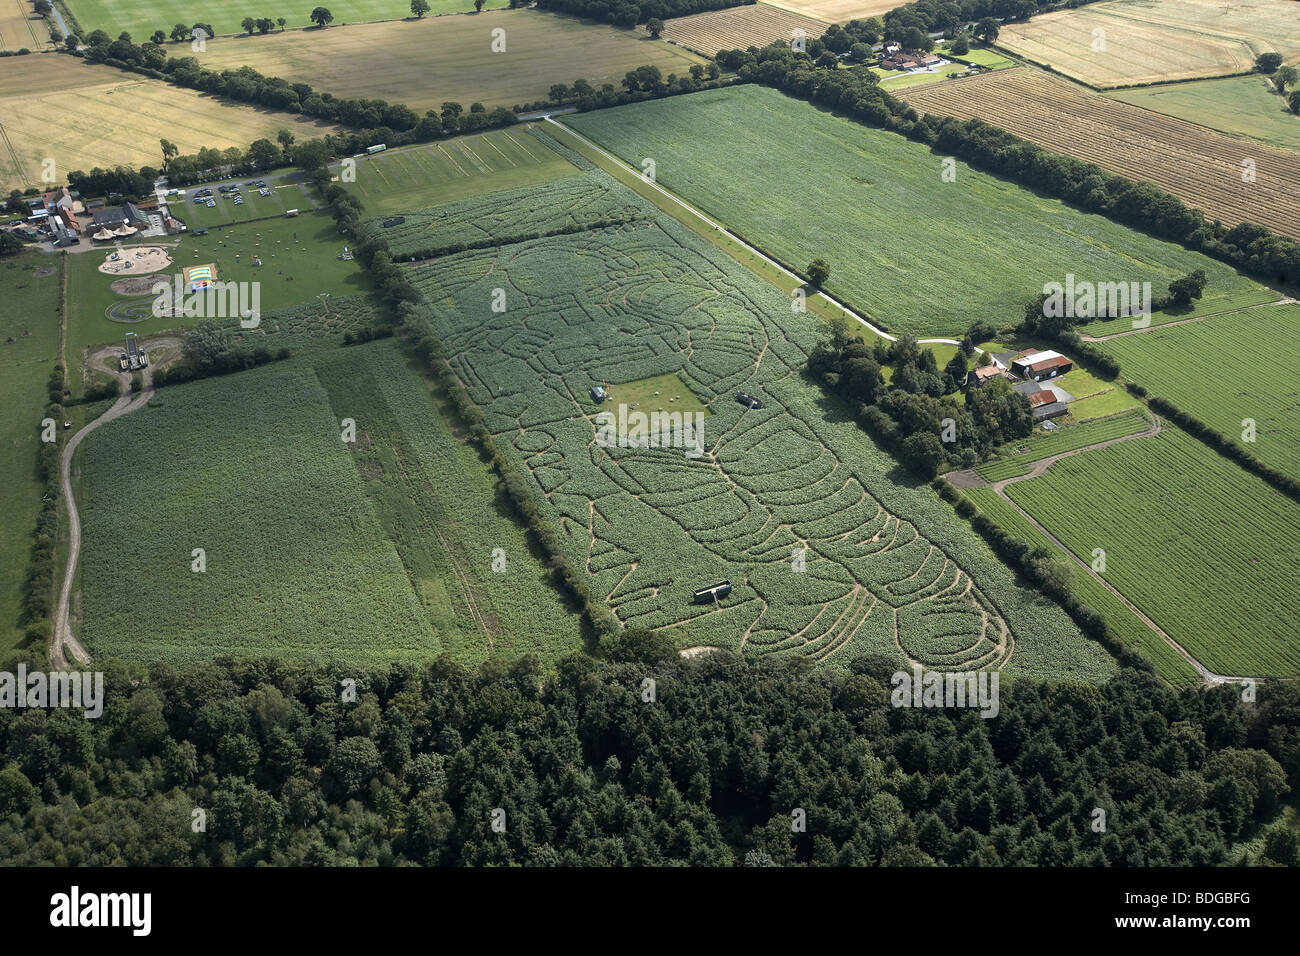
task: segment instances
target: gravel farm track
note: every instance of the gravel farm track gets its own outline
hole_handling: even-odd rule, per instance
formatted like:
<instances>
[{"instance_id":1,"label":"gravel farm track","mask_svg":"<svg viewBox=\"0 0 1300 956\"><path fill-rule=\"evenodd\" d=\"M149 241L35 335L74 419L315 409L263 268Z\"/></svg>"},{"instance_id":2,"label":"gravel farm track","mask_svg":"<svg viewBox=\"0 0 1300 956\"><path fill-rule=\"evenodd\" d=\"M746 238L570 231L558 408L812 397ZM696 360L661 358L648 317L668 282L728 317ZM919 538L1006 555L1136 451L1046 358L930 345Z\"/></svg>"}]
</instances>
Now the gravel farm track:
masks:
<instances>
[{"instance_id":1,"label":"gravel farm track","mask_svg":"<svg viewBox=\"0 0 1300 956\"><path fill-rule=\"evenodd\" d=\"M69 623L71 596L81 549L81 523L72 489L71 464L77 448L85 437L100 426L144 407L153 396L152 369L146 366L142 375L144 382L142 390L134 396L130 393L131 375L128 371L117 373L123 392L107 411L78 431L65 445L61 457L61 489L67 511L69 532L68 539L68 558L57 605L54 631L49 654L52 668L60 670L69 668L68 653L82 666L89 666L91 662L89 653L73 634ZM115 345L97 349L87 360L88 367L100 359L112 360L119 351L119 347ZM149 347L156 349L162 347L179 348L182 342L176 336L152 339Z\"/></svg>"}]
</instances>

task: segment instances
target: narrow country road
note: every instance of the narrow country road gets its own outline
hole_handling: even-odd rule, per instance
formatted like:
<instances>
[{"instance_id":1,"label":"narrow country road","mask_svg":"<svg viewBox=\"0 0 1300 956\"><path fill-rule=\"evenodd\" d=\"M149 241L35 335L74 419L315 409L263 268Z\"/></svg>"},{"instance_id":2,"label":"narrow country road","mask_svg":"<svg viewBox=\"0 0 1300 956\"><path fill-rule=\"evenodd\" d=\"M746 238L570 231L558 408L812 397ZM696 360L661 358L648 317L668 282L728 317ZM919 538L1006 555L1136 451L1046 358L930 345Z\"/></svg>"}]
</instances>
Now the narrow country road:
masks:
<instances>
[{"instance_id":1,"label":"narrow country road","mask_svg":"<svg viewBox=\"0 0 1300 956\"><path fill-rule=\"evenodd\" d=\"M87 435L102 425L133 412L146 405L154 393L151 368L146 367L143 374L144 386L139 394L132 396L130 392L131 376L129 372L120 372L118 377L122 384L122 394L107 411L78 431L65 445L61 457L61 489L68 517L68 558L60 591L49 655L52 670L64 670L69 667L68 653L82 666L90 666L91 656L72 633L69 621L71 595L81 548L81 523L72 489L71 466L76 449ZM167 343L178 344L180 339L156 340L151 346L155 348ZM109 350L116 354L117 346Z\"/></svg>"}]
</instances>

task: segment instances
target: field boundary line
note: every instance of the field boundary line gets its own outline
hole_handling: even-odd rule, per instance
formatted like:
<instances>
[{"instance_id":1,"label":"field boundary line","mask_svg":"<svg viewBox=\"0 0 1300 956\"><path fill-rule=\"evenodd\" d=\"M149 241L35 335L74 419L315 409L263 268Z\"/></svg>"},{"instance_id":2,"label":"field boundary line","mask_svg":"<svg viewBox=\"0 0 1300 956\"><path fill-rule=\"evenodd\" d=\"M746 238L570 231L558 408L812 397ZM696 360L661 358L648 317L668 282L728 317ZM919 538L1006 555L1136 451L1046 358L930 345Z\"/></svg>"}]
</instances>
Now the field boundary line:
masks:
<instances>
[{"instance_id":1,"label":"field boundary line","mask_svg":"<svg viewBox=\"0 0 1300 956\"><path fill-rule=\"evenodd\" d=\"M1095 337L1080 333L1081 340L1088 342L1105 342L1116 338L1139 334L1201 321L1214 317L1238 314L1257 309L1297 303L1297 299L1284 295L1277 300L1215 312L1159 324L1112 333L1101 337Z\"/></svg>"}]
</instances>

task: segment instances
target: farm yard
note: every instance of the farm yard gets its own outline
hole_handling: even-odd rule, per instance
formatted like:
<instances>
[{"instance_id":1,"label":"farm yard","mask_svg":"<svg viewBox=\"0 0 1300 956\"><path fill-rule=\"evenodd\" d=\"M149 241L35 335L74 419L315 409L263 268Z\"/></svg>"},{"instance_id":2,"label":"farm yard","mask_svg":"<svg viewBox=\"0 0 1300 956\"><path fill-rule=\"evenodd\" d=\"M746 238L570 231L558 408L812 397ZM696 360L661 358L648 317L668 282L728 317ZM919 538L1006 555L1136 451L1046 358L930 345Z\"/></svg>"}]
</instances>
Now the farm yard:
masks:
<instances>
[{"instance_id":1,"label":"farm yard","mask_svg":"<svg viewBox=\"0 0 1300 956\"><path fill-rule=\"evenodd\" d=\"M1231 226L1244 221L1260 223L1282 234L1300 238L1300 154L1253 143L1248 146L1228 136L1086 90L1030 67L991 73L902 93L899 97L920 112L963 119L978 118L1053 151L1073 156L1135 181L1152 181L1184 202ZM1255 162L1255 181L1243 182L1243 158Z\"/></svg>"},{"instance_id":2,"label":"farm yard","mask_svg":"<svg viewBox=\"0 0 1300 956\"><path fill-rule=\"evenodd\" d=\"M482 134L452 138L432 144L386 151L356 160L356 183L343 185L355 190L367 213L403 213L420 210L483 193L524 187L578 173L575 167L547 145L549 140L529 135L525 129L514 127Z\"/></svg>"},{"instance_id":3,"label":"farm yard","mask_svg":"<svg viewBox=\"0 0 1300 956\"><path fill-rule=\"evenodd\" d=\"M1300 19L1295 13L1294 0L1246 0L1226 5L1216 0L1111 0L1103 3L1043 14L1023 23L1004 22L996 44L1039 64L1044 65L1095 87L1117 87L1250 72L1259 53L1279 52L1288 63L1300 57Z\"/></svg>"},{"instance_id":4,"label":"farm yard","mask_svg":"<svg viewBox=\"0 0 1300 956\"><path fill-rule=\"evenodd\" d=\"M656 65L663 74L685 74L692 64L704 64L703 58L645 35L530 9L492 11L473 16L435 17L421 21L360 24L346 28L288 32L249 40L211 43L198 58L204 67L217 70L240 67L247 62L250 44L257 49L257 68L265 75L306 82L319 89L353 97L379 98L409 106L418 112L440 109L443 102L483 103L488 109L546 99L553 84L585 79L596 87L606 82L619 85L627 72L643 65ZM491 55L492 29L505 29L508 43L504 53Z\"/></svg>"},{"instance_id":5,"label":"farm yard","mask_svg":"<svg viewBox=\"0 0 1300 956\"><path fill-rule=\"evenodd\" d=\"M243 33L241 22L250 12L254 17L273 12L246 9L223 0L65 0L86 33L101 28L114 37L125 29L139 42L158 29L169 32L174 23L210 23L219 35ZM370 21L410 18L409 0L332 0L328 7L335 17L330 29ZM288 7L274 13L286 19L286 29L312 28L308 15L311 4ZM472 0L429 0L430 15L473 12ZM485 9L507 6L506 0L485 0Z\"/></svg>"},{"instance_id":6,"label":"farm yard","mask_svg":"<svg viewBox=\"0 0 1300 956\"><path fill-rule=\"evenodd\" d=\"M627 625L663 628L686 646L726 647L749 654L796 654L840 664L862 649L949 669L1000 664L1010 674L1068 673L1094 680L1113 666L1099 647L1081 638L1059 609L1022 587L927 488L900 478L897 466L841 411L827 410L820 390L798 373L818 333L813 321L790 315L787 299L672 219L660 219L454 255L407 267L432 307L431 322L501 447L532 476L542 509L559 525L570 559L590 575L592 587ZM673 375L708 407L705 458L689 459L680 448L610 448L595 444L596 411L587 394L593 384L638 388L647 377ZM693 603L693 591L726 580L735 588L720 605ZM739 389L762 398L763 409L749 409L733 399ZM505 289L506 312L492 312L493 289ZM794 554L803 551L807 570L794 572Z\"/></svg>"},{"instance_id":7,"label":"farm yard","mask_svg":"<svg viewBox=\"0 0 1300 956\"><path fill-rule=\"evenodd\" d=\"M657 181L796 270L820 255L831 265L827 288L890 330L933 335L959 335L977 318L1001 326L1011 318L1007 311L1039 294L1046 281L1064 281L1065 273L1101 280L1149 281L1162 292L1171 280L1200 267L1206 271L1212 293L1228 295L1261 288L1221 263L1030 192L957 162L955 182L942 182L942 157L897 135L808 108L806 104L766 88L748 85L564 117L564 122L637 167L644 156L655 158Z\"/></svg>"},{"instance_id":8,"label":"farm yard","mask_svg":"<svg viewBox=\"0 0 1300 956\"><path fill-rule=\"evenodd\" d=\"M752 45L762 47L777 41L789 42L798 30L802 30L807 40L816 39L825 33L829 23L763 3L757 3L666 20L662 36L669 41L709 56L714 56L722 50L747 48Z\"/></svg>"},{"instance_id":9,"label":"farm yard","mask_svg":"<svg viewBox=\"0 0 1300 956\"><path fill-rule=\"evenodd\" d=\"M1239 313L1106 340L1098 345L1117 359L1124 378L1138 383L1231 438L1242 441L1245 418L1255 421L1257 438L1245 447L1260 459L1292 475L1300 471L1300 377L1292 343L1300 316L1300 305L1258 307Z\"/></svg>"},{"instance_id":10,"label":"farm yard","mask_svg":"<svg viewBox=\"0 0 1300 956\"><path fill-rule=\"evenodd\" d=\"M57 174L96 167L160 165L159 138L168 138L185 155L203 148L247 147L255 138L274 138L279 129L289 129L301 142L338 129L301 116L239 105L157 81L127 74L112 67L84 63L67 56L47 54L0 58L0 191L41 184L42 160L53 157Z\"/></svg>"},{"instance_id":11,"label":"farm yard","mask_svg":"<svg viewBox=\"0 0 1300 956\"><path fill-rule=\"evenodd\" d=\"M1284 98L1271 91L1265 76L1252 75L1112 91L1106 94L1112 98L1232 135L1250 137L1282 149L1300 150L1300 119L1288 109Z\"/></svg>"},{"instance_id":12,"label":"farm yard","mask_svg":"<svg viewBox=\"0 0 1300 956\"><path fill-rule=\"evenodd\" d=\"M1293 676L1300 672L1300 649L1294 641L1294 622L1300 611L1300 591L1296 587L1296 569L1300 562L1300 537L1278 532L1300 523L1300 506L1167 422L1159 435L1127 441L1060 460L1041 476L1006 486L1007 495L1088 562L1096 548L1105 549L1105 578L1210 670L1224 675Z\"/></svg>"}]
</instances>

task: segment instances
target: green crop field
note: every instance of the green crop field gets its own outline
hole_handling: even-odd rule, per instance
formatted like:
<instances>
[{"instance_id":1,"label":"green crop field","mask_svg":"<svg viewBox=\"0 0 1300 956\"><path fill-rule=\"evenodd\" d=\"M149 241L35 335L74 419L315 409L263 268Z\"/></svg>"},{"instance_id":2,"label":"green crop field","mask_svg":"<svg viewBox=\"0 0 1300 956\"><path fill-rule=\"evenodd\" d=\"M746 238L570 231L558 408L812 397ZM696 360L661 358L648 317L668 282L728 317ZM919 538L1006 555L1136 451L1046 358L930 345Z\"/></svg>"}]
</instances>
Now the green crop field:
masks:
<instances>
[{"instance_id":1,"label":"green crop field","mask_svg":"<svg viewBox=\"0 0 1300 956\"><path fill-rule=\"evenodd\" d=\"M977 319L1003 325L1049 281L1065 282L1068 274L1091 281L1151 281L1156 290L1199 266L1208 273L1212 290L1226 291L1258 288L1223 264L1035 194L957 163L955 182L943 182L943 157L899 135L855 124L763 87L747 85L564 117L565 122L638 168L646 157L654 160L657 181L799 271L818 255L830 264L829 288L891 329L922 334L958 334Z\"/></svg>"},{"instance_id":2,"label":"green crop field","mask_svg":"<svg viewBox=\"0 0 1300 956\"><path fill-rule=\"evenodd\" d=\"M1212 283L1204 290L1202 298L1181 309L1153 312L1148 327L1154 328L1188 319L1225 313L1281 300L1284 294L1257 283L1232 281L1225 285ZM1099 337L1135 331L1134 320L1131 316L1085 322L1077 326L1078 331L1084 336ZM1163 290L1159 287L1153 287L1152 296L1160 295Z\"/></svg>"},{"instance_id":3,"label":"green crop field","mask_svg":"<svg viewBox=\"0 0 1300 956\"><path fill-rule=\"evenodd\" d=\"M263 74L306 83L339 96L378 98L407 105L419 113L440 109L444 101L507 107L546 99L553 84L585 79L597 88L604 83L619 84L627 72L647 64L657 66L664 76L686 74L691 65L706 63L703 58L638 30L630 31L536 9L496 10L477 15L427 18L422 21L371 23L212 42L197 57L206 69L236 69L251 62ZM505 49L493 52L493 30L504 30Z\"/></svg>"},{"instance_id":4,"label":"green crop field","mask_svg":"<svg viewBox=\"0 0 1300 956\"><path fill-rule=\"evenodd\" d=\"M840 664L862 649L949 668L1000 665L1013 674L1072 674L1094 680L1114 666L1097 645L1082 639L1055 605L1015 584L1010 574L928 488L903 479L894 461L798 372L819 333L812 318L790 314L788 299L672 219L664 218L449 256L409 266L412 279L431 301L431 321L502 448L532 476L541 509L558 524L571 559L590 574L592 588L626 624L664 628L684 646L728 647L749 654L796 654ZM703 435L712 452L692 459L680 448L612 447L598 442L590 385L621 386L673 374L710 409ZM717 606L692 603L694 589L729 579L735 591ZM765 408L749 411L733 399L739 389L761 397ZM492 311L498 289L504 294L505 312ZM804 554L806 571L794 571L795 552Z\"/></svg>"},{"instance_id":5,"label":"green crop field","mask_svg":"<svg viewBox=\"0 0 1300 956\"><path fill-rule=\"evenodd\" d=\"M42 488L36 472L43 409L46 403L46 383L56 354L59 317L59 262L55 257L27 253L0 261L0 295L6 307L0 311L0 406L6 411L0 420L0 509L6 518L0 523L0 658L20 642L24 629L20 626L21 585L27 569L33 532L40 509ZM50 269L50 275L35 275Z\"/></svg>"},{"instance_id":6,"label":"green crop field","mask_svg":"<svg viewBox=\"0 0 1300 956\"><path fill-rule=\"evenodd\" d=\"M1210 670L1223 674L1250 676L1295 676L1300 673L1300 648L1293 639L1300 600L1295 571L1300 564L1300 538L1286 531L1300 525L1300 506L1168 423L1159 435L1121 443L1061 460L1042 476L1007 486L1007 494L1083 559L1092 562L1095 548L1105 550L1105 578Z\"/></svg>"},{"instance_id":7,"label":"green crop field","mask_svg":"<svg viewBox=\"0 0 1300 956\"><path fill-rule=\"evenodd\" d=\"M260 10L229 3L224 0L64 0L86 32L101 28L115 37L125 29L137 43L144 41L158 28L169 34L174 23L210 23L219 35L244 32L241 23L245 16L285 17L287 29L312 27L309 17L313 4L300 4L279 10ZM348 24L411 17L409 0L335 0L327 5L334 16L333 28ZM468 13L474 11L472 0L428 0L432 15L451 13ZM485 9L504 7L507 0L486 0Z\"/></svg>"},{"instance_id":8,"label":"green crop field","mask_svg":"<svg viewBox=\"0 0 1300 956\"><path fill-rule=\"evenodd\" d=\"M1285 99L1271 91L1264 76L1254 75L1188 82L1114 91L1107 94L1113 98L1205 126L1228 134L1250 137L1280 148L1300 149L1300 117L1288 110Z\"/></svg>"},{"instance_id":9,"label":"green crop field","mask_svg":"<svg viewBox=\"0 0 1300 956\"><path fill-rule=\"evenodd\" d=\"M522 128L512 128L471 136L460 137L422 146L387 151L356 160L355 183L343 185L355 190L367 213L406 213L489 192L525 187L578 173L577 169L538 137L531 136Z\"/></svg>"},{"instance_id":10,"label":"green crop field","mask_svg":"<svg viewBox=\"0 0 1300 956\"><path fill-rule=\"evenodd\" d=\"M1149 426L1149 416L1145 413L1134 410L1108 417L1066 426L1059 431L1050 433L1037 427L1029 438L1018 440L1002 449L1003 456L977 466L978 473L988 481L997 481L1029 473L1031 464L1042 459L1104 441L1142 431Z\"/></svg>"},{"instance_id":11,"label":"green crop field","mask_svg":"<svg viewBox=\"0 0 1300 956\"><path fill-rule=\"evenodd\" d=\"M1118 360L1124 378L1141 384L1234 440L1245 441L1246 418L1255 422L1256 440L1244 446L1261 459L1294 475L1300 468L1300 368L1290 345L1300 318L1300 305L1282 305L1253 309L1242 313L1116 338L1100 345Z\"/></svg>"},{"instance_id":12,"label":"green crop field","mask_svg":"<svg viewBox=\"0 0 1300 956\"><path fill-rule=\"evenodd\" d=\"M1177 687L1192 684L1199 680L1199 674L1189 662L1149 627L1106 587L1065 555L1017 509L988 486L967 489L963 492L981 512L1007 532L1035 547L1045 547L1058 555L1070 589L1080 601L1096 610L1123 642L1138 649L1152 663L1163 678Z\"/></svg>"},{"instance_id":13,"label":"green crop field","mask_svg":"<svg viewBox=\"0 0 1300 956\"><path fill-rule=\"evenodd\" d=\"M357 262L337 260L348 240L338 235L332 219L324 213L304 213L297 217L272 219L213 230L202 236L189 233L180 238L123 244L123 248L163 245L174 259L168 270L157 274L170 281L186 265L216 263L218 281L260 282L261 305L264 312L319 301L322 293L343 296L365 292L369 285ZM68 343L70 370L79 362L75 354L84 347L121 339L128 330L145 335L176 327L181 322L169 317L154 317L149 312L152 295L119 295L110 288L115 277L98 271L107 250L91 250L68 257L70 309ZM110 318L109 314L146 317L135 322ZM261 257L263 266L253 266L253 258Z\"/></svg>"},{"instance_id":14,"label":"green crop field","mask_svg":"<svg viewBox=\"0 0 1300 956\"><path fill-rule=\"evenodd\" d=\"M87 438L79 458L85 534L80 631L92 652L123 659L182 663L228 653L367 662L448 652L467 662L531 652L551 659L579 646L578 622L549 583L521 528L494 493L494 477L472 449L448 428L440 401L389 340L346 348L328 347L336 330L326 328L310 354L242 373L161 389L146 408L108 424ZM277 347L289 336L298 347L313 320L297 314L266 338ZM193 548L206 549L206 572L191 571ZM342 421L355 421L355 443L343 442ZM492 570L498 547L505 563L502 572Z\"/></svg>"}]
</instances>

